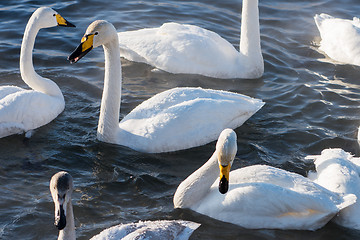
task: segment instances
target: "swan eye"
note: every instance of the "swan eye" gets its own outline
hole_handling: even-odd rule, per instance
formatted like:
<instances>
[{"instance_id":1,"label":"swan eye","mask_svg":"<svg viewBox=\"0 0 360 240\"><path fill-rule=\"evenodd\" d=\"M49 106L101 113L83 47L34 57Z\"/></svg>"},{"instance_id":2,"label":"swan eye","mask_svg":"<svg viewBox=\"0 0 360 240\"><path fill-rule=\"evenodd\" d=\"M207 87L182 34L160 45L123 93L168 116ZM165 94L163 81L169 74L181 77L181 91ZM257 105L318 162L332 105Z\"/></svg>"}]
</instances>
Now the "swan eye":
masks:
<instances>
[{"instance_id":1,"label":"swan eye","mask_svg":"<svg viewBox=\"0 0 360 240\"><path fill-rule=\"evenodd\" d=\"M53 14L53 16L56 16L56 14Z\"/></svg>"},{"instance_id":2,"label":"swan eye","mask_svg":"<svg viewBox=\"0 0 360 240\"><path fill-rule=\"evenodd\" d=\"M94 35L98 35L98 32L95 32Z\"/></svg>"}]
</instances>

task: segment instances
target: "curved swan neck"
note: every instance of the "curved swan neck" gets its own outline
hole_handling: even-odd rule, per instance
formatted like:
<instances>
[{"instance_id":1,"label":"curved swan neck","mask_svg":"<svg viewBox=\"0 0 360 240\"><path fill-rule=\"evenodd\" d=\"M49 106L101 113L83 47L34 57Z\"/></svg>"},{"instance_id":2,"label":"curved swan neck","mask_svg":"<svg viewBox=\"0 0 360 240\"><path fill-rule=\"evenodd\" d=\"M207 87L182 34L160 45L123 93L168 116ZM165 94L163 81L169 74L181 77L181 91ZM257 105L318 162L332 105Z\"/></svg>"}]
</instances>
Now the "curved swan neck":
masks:
<instances>
[{"instance_id":1,"label":"curved swan neck","mask_svg":"<svg viewBox=\"0 0 360 240\"><path fill-rule=\"evenodd\" d=\"M66 216L66 227L62 230L59 231L59 233L58 240L75 240L76 238L75 228L73 210L72 204L71 202L67 205Z\"/></svg>"},{"instance_id":2,"label":"curved swan neck","mask_svg":"<svg viewBox=\"0 0 360 240\"><path fill-rule=\"evenodd\" d=\"M262 57L261 53L260 36L259 17L258 0L243 0L242 13L241 27L240 44L240 52L246 56L254 56L254 55Z\"/></svg>"},{"instance_id":3,"label":"curved swan neck","mask_svg":"<svg viewBox=\"0 0 360 240\"><path fill-rule=\"evenodd\" d=\"M33 77L38 75L35 71L33 67L32 53L34 46L36 36L39 31L40 28L39 28L37 23L33 17L33 15L29 20L25 30L22 42L20 56L20 69L21 75L25 83L26 83L30 86L26 81L29 77Z\"/></svg>"},{"instance_id":4,"label":"curved swan neck","mask_svg":"<svg viewBox=\"0 0 360 240\"><path fill-rule=\"evenodd\" d=\"M216 150L211 157L206 163L193 173L189 176L181 183L177 189L173 199L175 208L189 208L199 202L210 190L210 188L218 177L219 175L219 170L217 154Z\"/></svg>"},{"instance_id":5,"label":"curved swan neck","mask_svg":"<svg viewBox=\"0 0 360 240\"><path fill-rule=\"evenodd\" d=\"M117 133L119 129L119 115L121 100L121 95L122 75L121 70L120 49L118 43L118 38L116 32L113 39L109 42L103 46L105 58L105 69L104 86L101 104L99 121L98 126L97 135L99 140L102 141L112 143L116 143L116 139Z\"/></svg>"},{"instance_id":6,"label":"curved swan neck","mask_svg":"<svg viewBox=\"0 0 360 240\"><path fill-rule=\"evenodd\" d=\"M39 91L52 96L59 96L63 98L61 91L57 85L52 81L48 79L42 77L37 74L34 69L33 65L32 54L35 42L36 36L41 28L39 26L38 19L39 17L35 12L30 18L27 24L24 34L21 47L20 58L20 70L21 76L23 80L28 86L37 91Z\"/></svg>"}]
</instances>

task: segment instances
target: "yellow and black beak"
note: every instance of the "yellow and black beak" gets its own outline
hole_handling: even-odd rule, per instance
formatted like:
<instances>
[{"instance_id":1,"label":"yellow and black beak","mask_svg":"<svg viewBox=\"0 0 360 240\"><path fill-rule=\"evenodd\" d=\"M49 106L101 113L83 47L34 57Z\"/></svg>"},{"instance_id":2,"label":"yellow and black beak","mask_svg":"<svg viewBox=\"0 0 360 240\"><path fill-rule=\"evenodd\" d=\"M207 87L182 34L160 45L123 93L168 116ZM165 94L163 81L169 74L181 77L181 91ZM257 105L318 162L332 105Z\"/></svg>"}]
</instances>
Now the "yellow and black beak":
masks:
<instances>
[{"instance_id":1,"label":"yellow and black beak","mask_svg":"<svg viewBox=\"0 0 360 240\"><path fill-rule=\"evenodd\" d=\"M220 193L224 194L228 191L229 185L229 176L231 165L223 166L220 164L219 166L220 170L220 174L219 191Z\"/></svg>"},{"instance_id":2,"label":"yellow and black beak","mask_svg":"<svg viewBox=\"0 0 360 240\"><path fill-rule=\"evenodd\" d=\"M85 35L81 40L81 42L79 46L74 50L68 58L68 59L70 62L71 63L75 63L78 61L90 51L93 47L93 42L94 34L87 34L89 35Z\"/></svg>"},{"instance_id":3,"label":"yellow and black beak","mask_svg":"<svg viewBox=\"0 0 360 240\"><path fill-rule=\"evenodd\" d=\"M54 15L56 16L56 21L57 19L58 26L67 27L76 27L75 25L69 22L59 14Z\"/></svg>"}]
</instances>

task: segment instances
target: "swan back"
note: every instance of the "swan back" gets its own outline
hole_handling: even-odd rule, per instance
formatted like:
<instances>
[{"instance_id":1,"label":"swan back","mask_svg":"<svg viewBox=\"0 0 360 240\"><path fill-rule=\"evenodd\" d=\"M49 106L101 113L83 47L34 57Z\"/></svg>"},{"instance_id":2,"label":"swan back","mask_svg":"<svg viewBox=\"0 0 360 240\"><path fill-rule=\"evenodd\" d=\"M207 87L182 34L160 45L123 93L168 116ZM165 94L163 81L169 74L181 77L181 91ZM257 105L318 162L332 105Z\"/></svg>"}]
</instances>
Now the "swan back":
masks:
<instances>
[{"instance_id":1,"label":"swan back","mask_svg":"<svg viewBox=\"0 0 360 240\"><path fill-rule=\"evenodd\" d=\"M0 137L4 137L13 134L20 134L42 126L48 123L54 119L63 111L65 104L63 98L52 97L37 91L20 89L12 88L14 92L9 94L0 100ZM0 88L1 93L2 88Z\"/></svg>"},{"instance_id":2,"label":"swan back","mask_svg":"<svg viewBox=\"0 0 360 240\"><path fill-rule=\"evenodd\" d=\"M120 239L125 240L130 240L134 239L143 240L148 240L152 239L165 240L171 239L178 240L187 240L190 236L200 225L200 224L188 221L176 220L160 220L158 221L141 221L137 223L121 224L104 230L97 235L91 238L91 240L116 240Z\"/></svg>"},{"instance_id":3,"label":"swan back","mask_svg":"<svg viewBox=\"0 0 360 240\"><path fill-rule=\"evenodd\" d=\"M216 33L197 26L186 24L181 24L173 22L165 23L160 28L150 28L118 33L122 57L134 61L147 63L165 71L173 73L188 73L199 74L207 76L231 78L233 76L232 72L236 71L240 68L239 72L247 70L239 64L240 53L230 43Z\"/></svg>"},{"instance_id":4,"label":"swan back","mask_svg":"<svg viewBox=\"0 0 360 240\"><path fill-rule=\"evenodd\" d=\"M203 145L218 139L219 135L224 128L236 128L240 126L255 113L265 104L263 101L243 95L225 91L189 87L187 88L175 88L162 92L143 102L122 119L120 125L119 139L122 139L122 143L133 149L140 151L153 153L175 151Z\"/></svg>"},{"instance_id":5,"label":"swan back","mask_svg":"<svg viewBox=\"0 0 360 240\"><path fill-rule=\"evenodd\" d=\"M356 17L353 20L341 19L333 17L327 14L322 13L313 17L320 33L321 39L320 45L320 49L324 52L331 58L339 62L360 65L360 27L359 21Z\"/></svg>"},{"instance_id":6,"label":"swan back","mask_svg":"<svg viewBox=\"0 0 360 240\"><path fill-rule=\"evenodd\" d=\"M316 168L316 173L309 173L309 177L313 179L317 183L331 191L344 195L349 194L355 194L357 198L360 198L360 178L359 174L360 158L355 158L350 154L341 149L324 149L320 156L316 156L314 161ZM335 222L343 226L351 228L360 229L360 203L358 200L356 203L340 211L340 212L334 219Z\"/></svg>"}]
</instances>

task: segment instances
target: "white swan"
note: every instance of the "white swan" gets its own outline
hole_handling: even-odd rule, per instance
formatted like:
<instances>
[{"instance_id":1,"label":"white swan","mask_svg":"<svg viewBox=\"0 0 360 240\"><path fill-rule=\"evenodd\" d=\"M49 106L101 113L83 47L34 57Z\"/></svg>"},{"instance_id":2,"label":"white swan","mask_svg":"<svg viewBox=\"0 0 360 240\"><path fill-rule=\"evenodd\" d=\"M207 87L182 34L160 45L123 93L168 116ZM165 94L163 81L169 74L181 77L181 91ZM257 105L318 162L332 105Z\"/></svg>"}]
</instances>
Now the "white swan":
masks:
<instances>
[{"instance_id":1,"label":"white swan","mask_svg":"<svg viewBox=\"0 0 360 240\"><path fill-rule=\"evenodd\" d=\"M357 198L353 195L341 196L326 189L300 175L276 168L263 165L256 165L242 168L229 172L237 150L236 133L230 129L225 129L220 135L216 146L216 150L210 159L201 167L182 182L177 189L173 200L175 208L188 208L216 219L249 228L255 229L266 228L287 229L314 230L323 226L343 208L354 203ZM220 167L220 178L218 177Z\"/></svg>"},{"instance_id":2,"label":"white swan","mask_svg":"<svg viewBox=\"0 0 360 240\"><path fill-rule=\"evenodd\" d=\"M160 220L158 221L141 221L137 223L122 224L106 229L97 235L91 238L91 240L95 240L142 239L152 239L167 240L171 239L184 240L189 238L193 231L195 231L200 225L200 224L188 221L176 220ZM75 240L76 238L73 209L71 201L71 197L73 189L73 181L71 175L66 172L62 171L57 173L51 178L50 185L50 190L55 206L55 225L60 230L59 233L58 240Z\"/></svg>"},{"instance_id":3,"label":"white swan","mask_svg":"<svg viewBox=\"0 0 360 240\"><path fill-rule=\"evenodd\" d=\"M76 27L68 22L56 12L50 8L46 7L40 7L32 15L29 20L25 30L21 47L20 60L20 69L22 80L33 90L28 90L13 86L0 86L0 138L14 134L18 134L32 130L42 126L48 123L58 116L63 110L65 106L64 98L59 88L54 82L49 79L43 78L36 73L33 66L32 53L37 33L40 29L57 26Z\"/></svg>"},{"instance_id":4,"label":"white swan","mask_svg":"<svg viewBox=\"0 0 360 240\"><path fill-rule=\"evenodd\" d=\"M264 105L263 101L238 94L224 91L208 90L197 88L175 88L162 92L143 102L132 111L119 123L119 113L121 98L121 90L122 78L121 73L120 50L118 44L118 36L112 24L102 20L97 20L89 26L79 46L69 57L70 62L76 62L94 47L103 45L105 56L105 79L98 126L98 139L105 142L123 145L139 151L153 153L174 151L203 145L215 140L224 127L235 128L241 125Z\"/></svg>"},{"instance_id":5,"label":"white swan","mask_svg":"<svg viewBox=\"0 0 360 240\"><path fill-rule=\"evenodd\" d=\"M329 15L323 13L319 15L315 15L314 19L320 33L321 38L320 47L319 49L332 59L342 63L358 65L360 66L360 22L359 18L354 17L353 20L349 20L337 18L335 18Z\"/></svg>"},{"instance_id":6,"label":"white swan","mask_svg":"<svg viewBox=\"0 0 360 240\"><path fill-rule=\"evenodd\" d=\"M311 158L315 159L316 172L309 173L309 178L320 185L334 192L345 195L346 194L355 194L359 200L360 196L360 158L355 158L350 154L341 149L326 149L322 151L320 156L308 156L307 159ZM356 203L340 211L333 220L338 224L346 227L360 230L360 201L357 201Z\"/></svg>"},{"instance_id":7,"label":"white swan","mask_svg":"<svg viewBox=\"0 0 360 240\"><path fill-rule=\"evenodd\" d=\"M155 239L160 240L187 240L191 235L201 224L189 221L177 220L159 220L157 221L141 221L136 223L122 224L104 230L100 233L89 240L120 240L118 239L127 240L151 240Z\"/></svg>"},{"instance_id":8,"label":"white swan","mask_svg":"<svg viewBox=\"0 0 360 240\"><path fill-rule=\"evenodd\" d=\"M163 24L160 28L149 28L118 33L121 55L128 60L146 63L168 72L173 73L183 73L198 74L218 78L258 78L262 76L264 71L264 65L261 51L259 21L258 0L243 0L241 31L240 46L240 52L235 49L232 44L220 37L217 33L192 25L174 23L172 22Z\"/></svg>"}]
</instances>

